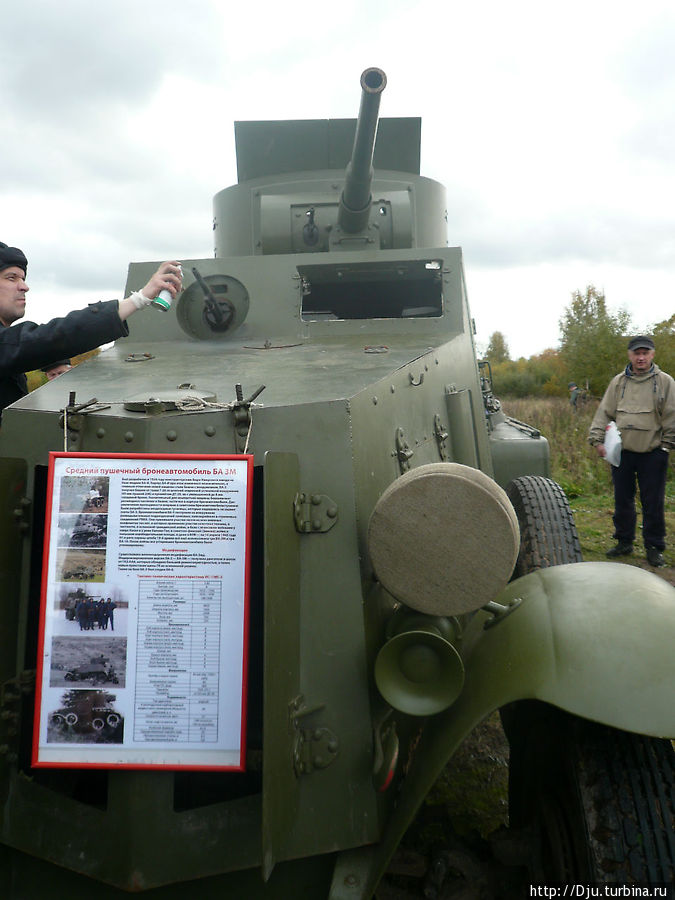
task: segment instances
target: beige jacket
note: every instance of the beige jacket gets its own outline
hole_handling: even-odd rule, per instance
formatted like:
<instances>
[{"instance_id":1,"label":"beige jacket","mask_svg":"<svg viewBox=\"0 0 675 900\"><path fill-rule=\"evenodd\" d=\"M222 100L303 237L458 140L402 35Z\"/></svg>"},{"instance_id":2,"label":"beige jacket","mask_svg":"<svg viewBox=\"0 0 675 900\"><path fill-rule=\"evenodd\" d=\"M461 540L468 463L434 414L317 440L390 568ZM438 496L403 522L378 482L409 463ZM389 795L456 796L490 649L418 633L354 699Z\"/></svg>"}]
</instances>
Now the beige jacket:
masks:
<instances>
[{"instance_id":1,"label":"beige jacket","mask_svg":"<svg viewBox=\"0 0 675 900\"><path fill-rule=\"evenodd\" d=\"M627 366L625 371L615 376L610 383L594 417L589 432L589 442L594 445L604 442L605 428L610 421L615 421L621 435L623 449L635 452L648 452L660 447L666 450L675 450L675 382L671 376L661 370L654 364L648 374L638 376Z\"/></svg>"}]
</instances>

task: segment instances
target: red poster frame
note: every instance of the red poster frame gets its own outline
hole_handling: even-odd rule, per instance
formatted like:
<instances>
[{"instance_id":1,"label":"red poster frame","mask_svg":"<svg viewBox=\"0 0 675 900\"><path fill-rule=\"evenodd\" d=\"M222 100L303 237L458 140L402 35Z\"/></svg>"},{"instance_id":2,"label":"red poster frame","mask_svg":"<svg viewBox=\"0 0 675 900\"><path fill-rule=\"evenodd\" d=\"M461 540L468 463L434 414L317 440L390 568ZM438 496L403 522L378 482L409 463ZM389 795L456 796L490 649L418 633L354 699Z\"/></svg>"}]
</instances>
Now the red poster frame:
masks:
<instances>
[{"instance_id":1,"label":"red poster frame","mask_svg":"<svg viewBox=\"0 0 675 900\"><path fill-rule=\"evenodd\" d=\"M152 769L194 771L245 771L250 613L250 577L253 477L253 456L249 454L186 454L50 452L49 457L42 570L37 669L32 759L32 767L39 768L123 769L145 770ZM86 468L88 460L95 469L101 464L94 461L108 461L109 466L143 466L141 461L156 462L160 467L178 463L214 464L214 469L209 473L206 469L198 471L209 474L217 470L215 463L234 463L245 472L242 494L244 526L242 570L238 576L243 587L241 627L241 693L239 699L239 746L228 753L238 756L235 763L219 764L211 759L205 763L199 763L200 750L195 747L185 752L186 762L163 758L163 751L147 751L148 757L159 757L154 761L124 761L125 749L116 747L113 754L120 759L107 758L98 762L96 749L85 743L76 746L90 748L79 756L91 755L91 759L75 758L71 761L51 758L40 738L43 733L46 720L43 705L45 698L46 659L45 644L48 628L48 599L55 594L54 572L50 570L50 560L58 548L58 541L53 541L52 525L55 520L54 493L56 471L59 461L73 459ZM165 575L166 579L188 577ZM217 749L210 751L210 756L219 754ZM219 653L222 658L222 648L219 643ZM71 756L78 757L77 751Z\"/></svg>"}]
</instances>

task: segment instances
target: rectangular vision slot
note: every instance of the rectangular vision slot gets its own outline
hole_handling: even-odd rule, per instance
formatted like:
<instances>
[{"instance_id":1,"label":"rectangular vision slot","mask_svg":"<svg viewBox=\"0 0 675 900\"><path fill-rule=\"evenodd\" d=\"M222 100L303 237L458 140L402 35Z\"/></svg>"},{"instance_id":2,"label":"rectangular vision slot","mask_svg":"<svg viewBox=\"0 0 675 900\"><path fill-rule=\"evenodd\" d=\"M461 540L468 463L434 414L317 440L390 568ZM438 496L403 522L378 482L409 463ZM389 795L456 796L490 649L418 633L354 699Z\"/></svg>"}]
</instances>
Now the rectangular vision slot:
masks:
<instances>
[{"instance_id":1,"label":"rectangular vision slot","mask_svg":"<svg viewBox=\"0 0 675 900\"><path fill-rule=\"evenodd\" d=\"M441 317L443 310L442 275L442 261L427 259L397 262L358 262L342 264L301 265L297 267L302 286L302 299L301 316L304 321Z\"/></svg>"}]
</instances>

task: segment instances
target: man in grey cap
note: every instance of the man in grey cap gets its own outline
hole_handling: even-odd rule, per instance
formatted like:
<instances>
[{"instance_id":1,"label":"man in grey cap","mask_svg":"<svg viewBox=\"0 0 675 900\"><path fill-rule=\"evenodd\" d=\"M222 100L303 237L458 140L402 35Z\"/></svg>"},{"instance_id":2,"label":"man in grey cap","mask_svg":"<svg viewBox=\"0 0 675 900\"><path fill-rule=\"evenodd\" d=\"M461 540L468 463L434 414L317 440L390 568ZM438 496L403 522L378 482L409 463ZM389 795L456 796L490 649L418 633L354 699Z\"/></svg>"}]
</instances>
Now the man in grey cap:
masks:
<instances>
[{"instance_id":1,"label":"man in grey cap","mask_svg":"<svg viewBox=\"0 0 675 900\"><path fill-rule=\"evenodd\" d=\"M628 342L629 365L611 380L589 430L589 440L600 456L605 457L604 439L606 426L614 420L621 435L622 445L620 464L612 467L615 500L614 523L616 546L606 552L610 559L632 553L636 527L635 491L637 478L642 506L643 536L647 559L653 567L665 566L663 554L665 547L665 490L669 451L675 449L675 381L654 363L655 347L652 338L640 334Z\"/></svg>"},{"instance_id":2,"label":"man in grey cap","mask_svg":"<svg viewBox=\"0 0 675 900\"><path fill-rule=\"evenodd\" d=\"M165 288L174 296L182 287L181 269L176 261L163 263L144 288L125 299L95 303L42 325L28 321L9 327L25 315L27 287L27 260L25 254L19 249L0 242L0 411L27 393L25 372L48 365L55 360L77 355L128 334L127 319L138 310L148 305Z\"/></svg>"}]
</instances>

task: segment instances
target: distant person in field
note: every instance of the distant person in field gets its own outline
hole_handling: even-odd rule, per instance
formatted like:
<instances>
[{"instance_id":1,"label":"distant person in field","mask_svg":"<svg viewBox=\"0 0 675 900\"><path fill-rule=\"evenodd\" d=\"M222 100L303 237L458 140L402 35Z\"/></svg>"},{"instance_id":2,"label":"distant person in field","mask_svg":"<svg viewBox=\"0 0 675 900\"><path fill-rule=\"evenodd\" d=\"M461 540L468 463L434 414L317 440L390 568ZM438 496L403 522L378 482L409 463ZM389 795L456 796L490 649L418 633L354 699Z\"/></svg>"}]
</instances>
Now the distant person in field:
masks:
<instances>
[{"instance_id":1,"label":"distant person in field","mask_svg":"<svg viewBox=\"0 0 675 900\"><path fill-rule=\"evenodd\" d=\"M632 554L636 531L636 517L635 497L637 480L642 505L643 537L648 562L655 567L664 567L665 533L665 491L669 454L675 447L675 381L654 363L655 347L653 340L647 336L636 336L628 342L628 363L625 370L611 380L590 427L589 441L601 457L605 456L604 438L606 426L614 420L621 435L622 447L619 466L612 466L615 504L614 517L614 534L617 544L605 554L610 558Z\"/></svg>"},{"instance_id":2,"label":"distant person in field","mask_svg":"<svg viewBox=\"0 0 675 900\"><path fill-rule=\"evenodd\" d=\"M46 376L49 381L53 380L70 369L72 366L70 359L65 359L56 361L47 366L41 368L41 370Z\"/></svg>"},{"instance_id":3,"label":"distant person in field","mask_svg":"<svg viewBox=\"0 0 675 900\"><path fill-rule=\"evenodd\" d=\"M578 407L579 398L581 393L576 383L572 381L568 385L568 389L570 392L569 401L573 411L576 412Z\"/></svg>"}]
</instances>

